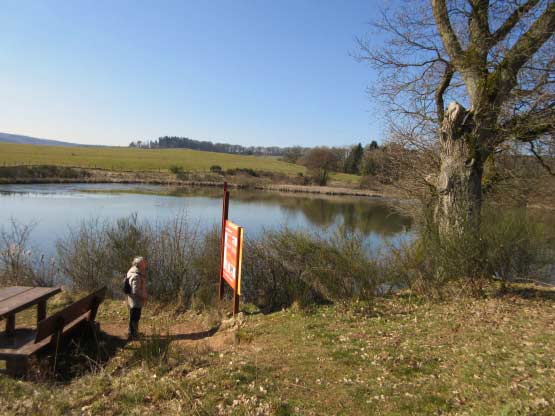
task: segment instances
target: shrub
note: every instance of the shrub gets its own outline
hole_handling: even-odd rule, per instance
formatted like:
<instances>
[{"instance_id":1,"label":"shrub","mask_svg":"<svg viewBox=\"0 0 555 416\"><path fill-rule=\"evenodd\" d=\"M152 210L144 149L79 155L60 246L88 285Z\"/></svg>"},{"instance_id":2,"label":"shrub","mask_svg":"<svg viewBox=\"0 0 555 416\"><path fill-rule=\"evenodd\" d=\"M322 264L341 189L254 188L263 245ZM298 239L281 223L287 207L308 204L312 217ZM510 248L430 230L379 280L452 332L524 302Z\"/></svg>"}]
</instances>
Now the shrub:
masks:
<instances>
[{"instance_id":1,"label":"shrub","mask_svg":"<svg viewBox=\"0 0 555 416\"><path fill-rule=\"evenodd\" d=\"M218 300L217 293L217 289L219 282L220 260L220 248L221 240L220 235L221 231L218 226L213 226L210 230L203 235L200 241L200 245L192 262L192 265L197 274L197 278L199 283L197 289L193 295L192 304L197 309L202 309L207 306L214 306Z\"/></svg>"},{"instance_id":2,"label":"shrub","mask_svg":"<svg viewBox=\"0 0 555 416\"><path fill-rule=\"evenodd\" d=\"M258 172L250 168L236 168L234 169L230 169L226 170L226 174L231 176L236 175L244 175L248 176L257 177L259 176Z\"/></svg>"},{"instance_id":3,"label":"shrub","mask_svg":"<svg viewBox=\"0 0 555 416\"><path fill-rule=\"evenodd\" d=\"M70 230L68 237L57 243L58 255L61 268L64 273L71 281L76 289L89 291L103 285L107 285L113 294L121 293L121 283L135 255L144 255L149 262L148 279L148 288L151 295L160 300L175 300L179 299L188 304L198 285L192 266L198 240L196 229L190 226L183 214L169 222L156 224L140 223L135 214L128 217L119 219L113 223L109 223L92 220L85 221L76 229Z\"/></svg>"},{"instance_id":4,"label":"shrub","mask_svg":"<svg viewBox=\"0 0 555 416\"><path fill-rule=\"evenodd\" d=\"M48 259L43 255L36 255L31 248L29 243L32 230L32 225L21 225L12 220L8 229L0 228L0 286L14 285L35 286L50 286L54 284L58 276L58 269L54 259Z\"/></svg>"},{"instance_id":5,"label":"shrub","mask_svg":"<svg viewBox=\"0 0 555 416\"><path fill-rule=\"evenodd\" d=\"M301 306L327 301L333 301L352 297L368 299L374 295L378 284L377 271L373 262L368 258L362 244L362 238L352 233L342 232L328 238L311 235L301 232L285 229L268 232L260 239L247 241L244 262L244 294L245 300L267 309L273 309L290 305L297 301Z\"/></svg>"},{"instance_id":6,"label":"shrub","mask_svg":"<svg viewBox=\"0 0 555 416\"><path fill-rule=\"evenodd\" d=\"M149 262L149 289L156 298L169 301L178 300L183 304L188 306L193 295L200 285L199 276L193 267L193 263L199 249L199 240L197 227L192 226L183 214L168 222L159 224L154 227L144 226L150 233L149 243L144 252Z\"/></svg>"},{"instance_id":7,"label":"shrub","mask_svg":"<svg viewBox=\"0 0 555 416\"><path fill-rule=\"evenodd\" d=\"M81 179L89 177L90 173L86 170L75 168L61 166L45 165L38 165L36 166L6 166L0 167L0 178L13 179L36 179L53 178L76 179Z\"/></svg>"},{"instance_id":8,"label":"shrub","mask_svg":"<svg viewBox=\"0 0 555 416\"><path fill-rule=\"evenodd\" d=\"M113 257L109 250L108 237L109 225L96 219L92 219L82 222L78 228L71 228L66 238L57 242L56 246L60 268L63 274L68 277L76 289L91 291L105 284L113 293L115 288L119 288L120 284L115 282L113 278Z\"/></svg>"},{"instance_id":9,"label":"shrub","mask_svg":"<svg viewBox=\"0 0 555 416\"><path fill-rule=\"evenodd\" d=\"M437 294L452 281L475 290L480 290L485 279L498 278L505 280L524 277L543 266L549 258L553 257L541 228L533 222L525 211L514 210L501 212L486 208L482 214L481 225L478 235L469 232L462 235L440 236L431 212L427 212L414 241L397 248L392 248L388 257L386 269L389 280L401 286L408 286L419 292Z\"/></svg>"},{"instance_id":10,"label":"shrub","mask_svg":"<svg viewBox=\"0 0 555 416\"><path fill-rule=\"evenodd\" d=\"M519 277L525 277L540 268L546 263L552 263L554 253L550 250L550 246L542 227L531 219L524 209L508 210L501 215L497 212L491 211L487 212L482 223L482 237L488 246L485 252L485 263L488 275L494 275L503 279L508 280Z\"/></svg>"},{"instance_id":11,"label":"shrub","mask_svg":"<svg viewBox=\"0 0 555 416\"><path fill-rule=\"evenodd\" d=\"M210 172L218 174L223 174L223 171L221 166L217 165L212 165L210 168Z\"/></svg>"},{"instance_id":12,"label":"shrub","mask_svg":"<svg viewBox=\"0 0 555 416\"><path fill-rule=\"evenodd\" d=\"M169 168L170 172L175 174L179 174L183 172L184 170L182 166L176 165L170 165Z\"/></svg>"}]
</instances>

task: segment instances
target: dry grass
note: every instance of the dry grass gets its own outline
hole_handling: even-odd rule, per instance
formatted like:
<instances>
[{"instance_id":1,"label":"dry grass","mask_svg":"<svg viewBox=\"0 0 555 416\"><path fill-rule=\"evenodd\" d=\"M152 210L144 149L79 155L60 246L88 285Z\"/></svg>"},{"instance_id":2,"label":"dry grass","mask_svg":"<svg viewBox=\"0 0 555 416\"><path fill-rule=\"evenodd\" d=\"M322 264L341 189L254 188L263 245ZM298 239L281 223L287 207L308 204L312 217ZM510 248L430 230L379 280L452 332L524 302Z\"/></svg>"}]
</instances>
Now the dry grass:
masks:
<instances>
[{"instance_id":1,"label":"dry grass","mask_svg":"<svg viewBox=\"0 0 555 416\"><path fill-rule=\"evenodd\" d=\"M515 285L503 296L494 290L482 299L464 298L441 303L428 302L407 294L379 300L373 305L358 303L319 307L307 312L291 309L269 315L247 313L244 323L237 333L238 343L224 345L218 352L208 348L173 349L163 366L153 367L131 360L139 345L130 344L118 353L106 367L63 384L23 382L0 376L0 408L3 414L177 414L209 415L216 414L242 415L289 414L318 415L336 414L353 415L411 415L415 414L482 415L553 414L555 391L555 291ZM119 302L107 301L99 318L101 322L125 320L125 310ZM167 308L157 309L153 305L145 318L145 323L157 319L156 314L172 316ZM189 316L174 319L193 319Z\"/></svg>"}]
</instances>

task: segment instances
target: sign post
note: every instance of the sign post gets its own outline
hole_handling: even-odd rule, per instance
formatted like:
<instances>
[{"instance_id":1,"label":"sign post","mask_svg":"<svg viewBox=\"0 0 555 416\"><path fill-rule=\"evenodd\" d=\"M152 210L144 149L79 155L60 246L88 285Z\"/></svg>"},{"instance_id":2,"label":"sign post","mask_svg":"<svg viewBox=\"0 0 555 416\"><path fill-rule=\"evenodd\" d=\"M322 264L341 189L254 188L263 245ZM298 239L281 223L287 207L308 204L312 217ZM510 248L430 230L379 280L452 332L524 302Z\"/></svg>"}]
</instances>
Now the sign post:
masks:
<instances>
[{"instance_id":1,"label":"sign post","mask_svg":"<svg viewBox=\"0 0 555 416\"><path fill-rule=\"evenodd\" d=\"M225 240L225 224L228 219L229 205L229 192L227 189L227 182L224 182L222 213L221 237L220 256L221 260L220 265L220 271L219 294L219 298L220 302L223 298L224 292L223 267L224 258Z\"/></svg>"},{"instance_id":2,"label":"sign post","mask_svg":"<svg viewBox=\"0 0 555 416\"><path fill-rule=\"evenodd\" d=\"M229 193L227 190L227 183L224 183L223 209L222 216L222 230L221 253L220 275L219 294L219 300L223 299L224 285L224 281L234 290L233 313L235 316L239 311L239 297L241 294L241 273L243 240L243 228L235 224L228 219L229 203Z\"/></svg>"}]
</instances>

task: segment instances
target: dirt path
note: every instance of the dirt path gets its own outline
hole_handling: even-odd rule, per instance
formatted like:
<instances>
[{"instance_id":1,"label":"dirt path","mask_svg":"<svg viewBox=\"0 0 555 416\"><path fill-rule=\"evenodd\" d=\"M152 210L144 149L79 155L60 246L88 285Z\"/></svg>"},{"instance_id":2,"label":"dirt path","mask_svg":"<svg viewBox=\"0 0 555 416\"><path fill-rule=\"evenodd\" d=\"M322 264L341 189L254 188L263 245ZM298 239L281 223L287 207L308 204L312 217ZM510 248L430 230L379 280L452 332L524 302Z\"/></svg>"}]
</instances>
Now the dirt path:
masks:
<instances>
[{"instance_id":1,"label":"dirt path","mask_svg":"<svg viewBox=\"0 0 555 416\"><path fill-rule=\"evenodd\" d=\"M206 348L215 351L221 351L235 344L236 340L236 330L240 326L240 322L224 321L224 324L212 328L208 328L198 323L194 322L179 323L163 329L154 326L148 323L142 324L140 330L144 338L155 337L169 338L171 342L180 346L187 347ZM125 340L127 339L127 324L117 323L101 322L101 330L110 336Z\"/></svg>"}]
</instances>

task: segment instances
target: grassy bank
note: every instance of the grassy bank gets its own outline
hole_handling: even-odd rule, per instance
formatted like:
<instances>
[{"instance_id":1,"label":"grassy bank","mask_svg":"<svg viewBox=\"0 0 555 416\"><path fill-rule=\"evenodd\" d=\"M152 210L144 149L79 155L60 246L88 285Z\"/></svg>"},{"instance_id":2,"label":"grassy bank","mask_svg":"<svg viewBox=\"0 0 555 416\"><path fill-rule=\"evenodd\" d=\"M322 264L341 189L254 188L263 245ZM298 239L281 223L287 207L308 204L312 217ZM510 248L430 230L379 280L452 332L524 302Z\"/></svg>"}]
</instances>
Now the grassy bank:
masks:
<instances>
[{"instance_id":1,"label":"grassy bank","mask_svg":"<svg viewBox=\"0 0 555 416\"><path fill-rule=\"evenodd\" d=\"M224 169L235 169L242 168L290 174L296 174L304 171L304 167L280 161L276 158L238 155L182 149L161 149L155 150L118 147L65 147L11 144L0 143L0 165L8 164L13 165L21 164L69 166L87 168L96 168L110 170L139 171L169 171L172 166L182 167L186 171L209 171L212 166L217 165Z\"/></svg>"},{"instance_id":2,"label":"grassy bank","mask_svg":"<svg viewBox=\"0 0 555 416\"><path fill-rule=\"evenodd\" d=\"M150 336L117 349L105 365L91 366L80 374L58 382L48 379L19 381L0 375L0 413L5 414L134 414L253 415L412 415L416 414L481 415L553 414L555 387L555 292L532 287L512 286L503 294L492 289L481 299L459 299L446 302L430 302L409 294L377 299L374 304L350 303L316 307L308 311L290 309L268 315L260 314L249 305L242 307L249 312L232 328L222 326L213 335L187 341L187 336L211 325L212 316L176 314L169 309L150 304L142 326ZM126 309L120 301L109 301L101 307L99 318L102 327L110 334L118 324L125 326ZM163 333L175 334L164 338Z\"/></svg>"},{"instance_id":3,"label":"grassy bank","mask_svg":"<svg viewBox=\"0 0 555 416\"><path fill-rule=\"evenodd\" d=\"M275 157L250 156L198 151L186 149L143 149L116 147L66 147L8 144L0 142L0 183L73 183L77 182L110 183L126 182L141 183L155 183L181 185L193 184L202 186L226 181L242 186L261 188L276 184L305 185L310 181L303 166L284 162ZM342 173L331 173L330 185L351 188L359 186L360 176Z\"/></svg>"}]
</instances>

